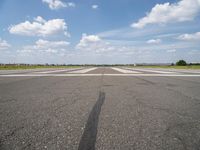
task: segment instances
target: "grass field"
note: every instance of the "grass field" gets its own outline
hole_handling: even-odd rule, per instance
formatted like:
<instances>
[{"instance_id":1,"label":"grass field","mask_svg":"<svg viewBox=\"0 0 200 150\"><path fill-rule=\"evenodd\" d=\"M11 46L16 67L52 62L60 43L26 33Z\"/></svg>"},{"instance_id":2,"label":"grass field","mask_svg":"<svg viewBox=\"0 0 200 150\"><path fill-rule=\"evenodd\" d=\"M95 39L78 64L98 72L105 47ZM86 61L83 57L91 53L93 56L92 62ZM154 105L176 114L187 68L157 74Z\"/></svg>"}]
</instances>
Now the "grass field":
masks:
<instances>
[{"instance_id":1,"label":"grass field","mask_svg":"<svg viewBox=\"0 0 200 150\"><path fill-rule=\"evenodd\" d=\"M142 68L140 67L145 68L157 68L170 69L200 69L200 65L189 65L187 66L136 66L137 69L137 67Z\"/></svg>"},{"instance_id":2,"label":"grass field","mask_svg":"<svg viewBox=\"0 0 200 150\"><path fill-rule=\"evenodd\" d=\"M0 70L12 70L27 69L38 69L42 68L40 69L45 68L76 68L81 66L46 66L32 65L28 66L20 65L22 66L10 65L6 65L4 66L0 66Z\"/></svg>"}]
</instances>

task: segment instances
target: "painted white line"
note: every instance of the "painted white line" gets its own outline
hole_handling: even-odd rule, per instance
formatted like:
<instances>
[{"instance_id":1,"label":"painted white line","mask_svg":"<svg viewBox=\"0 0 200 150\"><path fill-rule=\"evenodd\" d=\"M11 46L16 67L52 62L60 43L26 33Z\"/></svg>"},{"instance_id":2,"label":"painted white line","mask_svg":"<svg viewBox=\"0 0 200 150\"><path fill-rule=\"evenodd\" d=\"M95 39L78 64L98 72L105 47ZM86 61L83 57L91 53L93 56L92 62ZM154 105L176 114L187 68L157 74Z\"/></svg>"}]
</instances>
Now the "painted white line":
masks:
<instances>
[{"instance_id":1,"label":"painted white line","mask_svg":"<svg viewBox=\"0 0 200 150\"><path fill-rule=\"evenodd\" d=\"M95 76L103 76L101 75L108 76L114 76L119 77L117 76L132 77L136 76L153 77L200 77L200 75L198 74L17 74L13 75L13 74L11 75L0 75L0 77L82 77L87 76L85 77L90 76L88 77Z\"/></svg>"},{"instance_id":2,"label":"painted white line","mask_svg":"<svg viewBox=\"0 0 200 150\"><path fill-rule=\"evenodd\" d=\"M200 74L191 74L193 75L189 74L103 74L106 76L137 76L152 77L200 77Z\"/></svg>"},{"instance_id":3,"label":"painted white line","mask_svg":"<svg viewBox=\"0 0 200 150\"><path fill-rule=\"evenodd\" d=\"M176 69L177 70L173 69L174 70L170 69L173 71L176 71L178 73L191 73L196 74L194 73L199 74L200 74L200 71L188 70Z\"/></svg>"},{"instance_id":4,"label":"painted white line","mask_svg":"<svg viewBox=\"0 0 200 150\"><path fill-rule=\"evenodd\" d=\"M126 68L129 69L139 71L146 72L150 72L164 74L172 74L177 72L162 71L155 70L147 69L140 69L130 68Z\"/></svg>"},{"instance_id":5,"label":"painted white line","mask_svg":"<svg viewBox=\"0 0 200 150\"><path fill-rule=\"evenodd\" d=\"M111 69L115 70L122 73L128 73L126 74L133 73L140 73L142 72L138 72L136 71L123 69L112 67Z\"/></svg>"},{"instance_id":6,"label":"painted white line","mask_svg":"<svg viewBox=\"0 0 200 150\"><path fill-rule=\"evenodd\" d=\"M70 73L74 73L81 74L79 73L83 74L81 73L86 73L90 71L94 71L92 70L98 69L96 67L94 68L84 69L75 71L67 72Z\"/></svg>"},{"instance_id":7,"label":"painted white line","mask_svg":"<svg viewBox=\"0 0 200 150\"><path fill-rule=\"evenodd\" d=\"M63 70L43 71L43 72L34 72L34 73L40 74L41 73L41 74L46 74L46 73L59 73L59 72L68 72L68 71L74 71L75 69L62 69ZM79 69L81 69L80 67ZM77 69L76 69L77 70Z\"/></svg>"}]
</instances>

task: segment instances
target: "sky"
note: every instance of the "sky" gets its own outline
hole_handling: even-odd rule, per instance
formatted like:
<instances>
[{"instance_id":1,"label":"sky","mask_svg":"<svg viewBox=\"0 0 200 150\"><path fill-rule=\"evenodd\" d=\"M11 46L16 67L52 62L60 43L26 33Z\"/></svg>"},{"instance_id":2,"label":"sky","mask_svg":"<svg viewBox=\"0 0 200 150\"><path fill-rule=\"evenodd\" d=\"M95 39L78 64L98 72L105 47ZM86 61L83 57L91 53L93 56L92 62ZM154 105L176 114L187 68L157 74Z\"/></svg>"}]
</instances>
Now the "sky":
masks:
<instances>
[{"instance_id":1,"label":"sky","mask_svg":"<svg viewBox=\"0 0 200 150\"><path fill-rule=\"evenodd\" d=\"M152 0L150 1L144 0L56 0L0 0L0 63L19 63L42 64L46 63L53 64L122 64L145 63L171 63L181 59L191 62L200 62L200 0Z\"/></svg>"}]
</instances>

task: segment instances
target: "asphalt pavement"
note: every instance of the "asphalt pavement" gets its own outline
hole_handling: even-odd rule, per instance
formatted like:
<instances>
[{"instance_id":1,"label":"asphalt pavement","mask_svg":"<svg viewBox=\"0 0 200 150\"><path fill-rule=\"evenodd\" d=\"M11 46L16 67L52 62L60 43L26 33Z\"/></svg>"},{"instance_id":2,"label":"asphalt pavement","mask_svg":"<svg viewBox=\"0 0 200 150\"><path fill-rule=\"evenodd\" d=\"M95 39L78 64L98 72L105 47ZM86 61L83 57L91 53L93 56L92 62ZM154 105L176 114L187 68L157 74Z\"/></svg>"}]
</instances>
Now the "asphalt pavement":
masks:
<instances>
[{"instance_id":1,"label":"asphalt pavement","mask_svg":"<svg viewBox=\"0 0 200 150\"><path fill-rule=\"evenodd\" d=\"M0 72L0 150L19 150L23 149L32 150L41 150L45 149L52 150L58 149L63 150L131 150L200 150L200 74L198 70L189 72L184 70L180 71L178 70L118 68L100 67L102 68L80 68L76 70L37 70L9 72L5 73Z\"/></svg>"}]
</instances>

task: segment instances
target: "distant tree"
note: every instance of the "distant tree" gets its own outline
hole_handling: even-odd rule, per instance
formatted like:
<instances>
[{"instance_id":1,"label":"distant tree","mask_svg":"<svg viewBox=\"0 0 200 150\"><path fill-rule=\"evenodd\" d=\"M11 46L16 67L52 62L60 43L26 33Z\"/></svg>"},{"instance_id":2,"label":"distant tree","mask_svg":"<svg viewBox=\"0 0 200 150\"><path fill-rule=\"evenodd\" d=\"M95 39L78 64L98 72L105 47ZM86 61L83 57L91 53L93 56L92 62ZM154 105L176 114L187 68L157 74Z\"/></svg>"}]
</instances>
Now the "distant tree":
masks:
<instances>
[{"instance_id":1,"label":"distant tree","mask_svg":"<svg viewBox=\"0 0 200 150\"><path fill-rule=\"evenodd\" d=\"M185 60L180 60L176 62L176 65L179 66L186 66L187 64Z\"/></svg>"}]
</instances>

